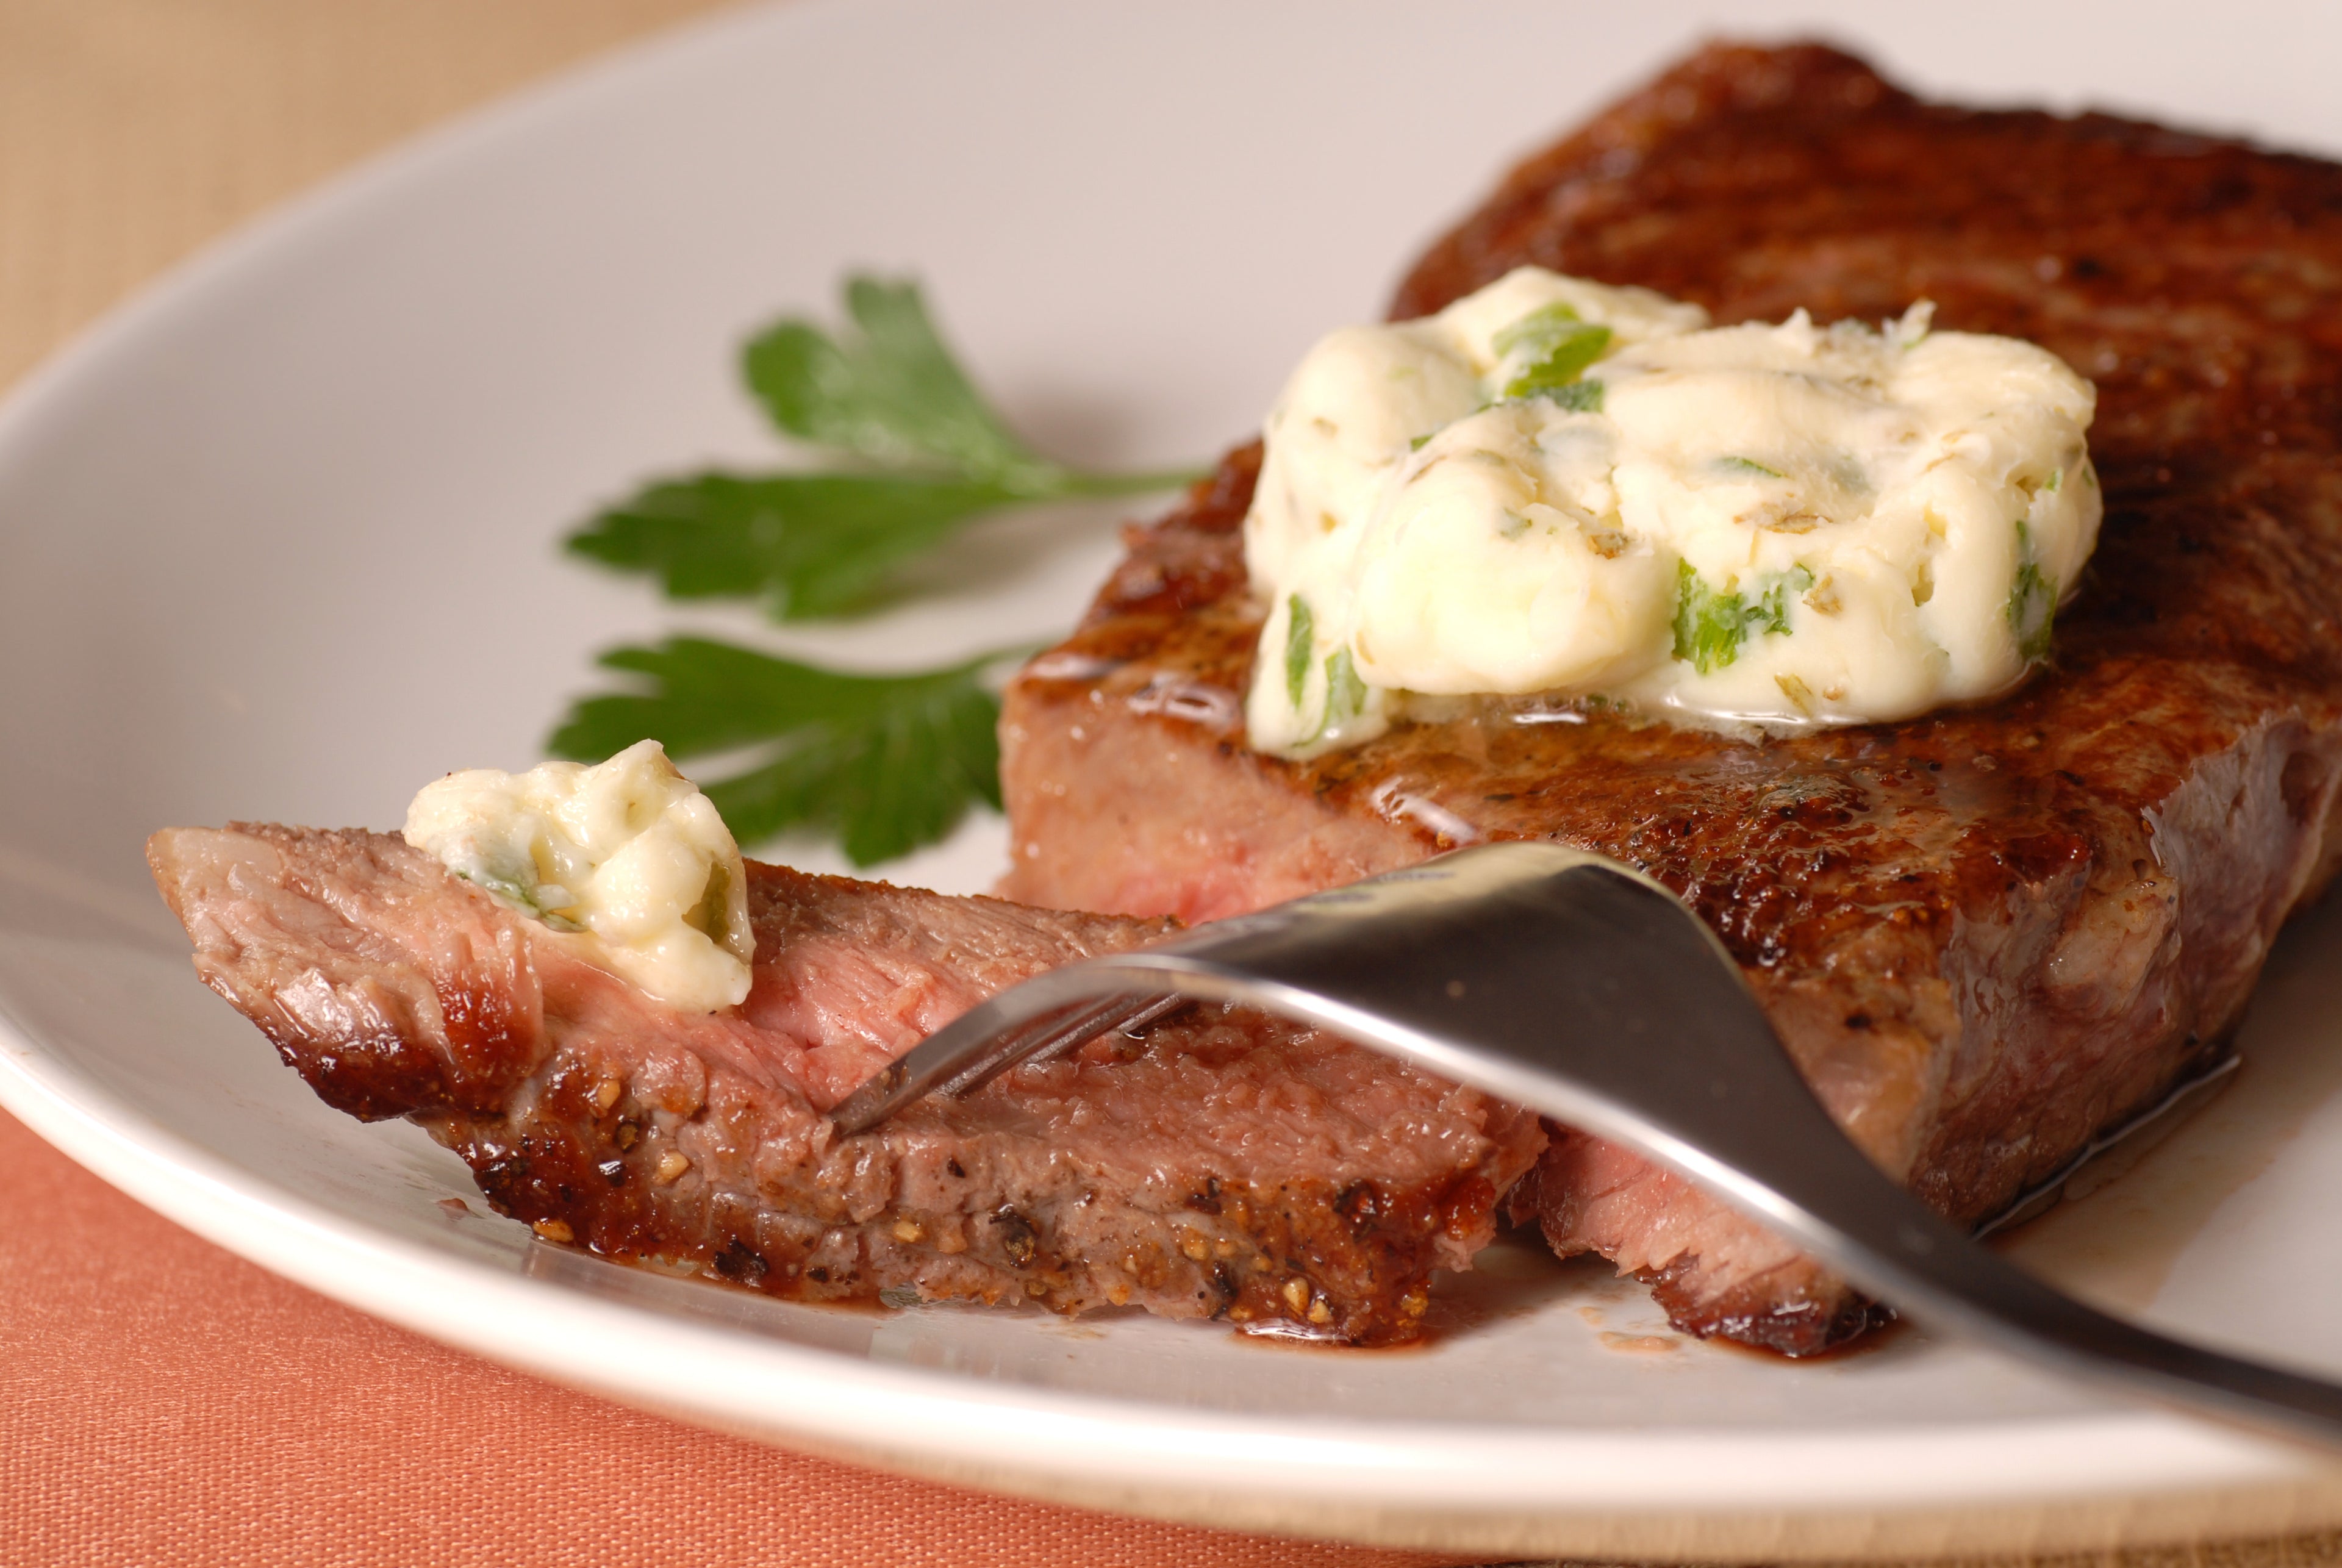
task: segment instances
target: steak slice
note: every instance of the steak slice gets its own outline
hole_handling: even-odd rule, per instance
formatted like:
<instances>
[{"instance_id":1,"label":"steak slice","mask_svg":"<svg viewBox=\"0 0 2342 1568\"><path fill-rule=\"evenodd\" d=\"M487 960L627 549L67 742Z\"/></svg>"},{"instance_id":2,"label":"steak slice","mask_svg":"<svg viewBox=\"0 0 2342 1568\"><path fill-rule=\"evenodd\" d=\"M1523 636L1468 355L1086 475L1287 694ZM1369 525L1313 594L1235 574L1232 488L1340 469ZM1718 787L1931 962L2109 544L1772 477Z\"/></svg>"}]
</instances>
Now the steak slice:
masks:
<instances>
[{"instance_id":1,"label":"steak slice","mask_svg":"<svg viewBox=\"0 0 2342 1568\"><path fill-rule=\"evenodd\" d=\"M1021 673L1004 712L1004 779L1016 849L1007 895L1067 906L1206 920L1487 839L1553 837L1636 864L1685 895L1726 942L1812 1085L1869 1155L1953 1220L1978 1222L2225 1051L2278 924L2333 874L2342 743L2342 166L2096 115L1972 111L1919 102L1832 49L1711 46L1519 168L1403 283L1393 315L1426 314L1526 263L1697 301L1724 324L1789 315L1880 319L1932 298L1941 326L2030 337L2097 381L2093 450L2107 507L2098 554L2057 632L2056 667L2002 702L1908 722L1764 741L1672 728L1589 703L1489 698L1302 764L1246 750L1241 704L1264 609L1247 594L1239 533L1259 454L1239 449L1163 524L1139 533L1078 633ZM1511 1205L1564 1252L1594 1250L1654 1282L1676 1324L1803 1353L1861 1328L1870 1311L1842 1284L1684 1183L1595 1140L1560 1132Z\"/></svg>"},{"instance_id":2,"label":"steak slice","mask_svg":"<svg viewBox=\"0 0 2342 1568\"><path fill-rule=\"evenodd\" d=\"M578 957L575 943L518 914L394 836L258 826L163 831L147 849L158 885L195 940L198 974L255 1023L328 1104L367 1120L406 1115L467 1162L490 1203L545 1236L625 1259L683 1262L782 1296L836 1301L907 1286L927 1299L1034 1300L1063 1313L1131 1303L1170 1317L1219 1317L1247 1329L1376 1344L1416 1334L1433 1267L1463 1268L1495 1232L1496 1202L1544 1145L1536 1118L1307 1028L1242 1011L1209 1007L1164 1022L1146 1039L1016 1069L964 1102L931 1098L870 1133L839 1140L823 1112L888 1061L995 991L1054 965L1160 939L1172 923L1071 914L748 865L757 951L752 994L737 1010L686 1015Z\"/></svg>"}]
</instances>

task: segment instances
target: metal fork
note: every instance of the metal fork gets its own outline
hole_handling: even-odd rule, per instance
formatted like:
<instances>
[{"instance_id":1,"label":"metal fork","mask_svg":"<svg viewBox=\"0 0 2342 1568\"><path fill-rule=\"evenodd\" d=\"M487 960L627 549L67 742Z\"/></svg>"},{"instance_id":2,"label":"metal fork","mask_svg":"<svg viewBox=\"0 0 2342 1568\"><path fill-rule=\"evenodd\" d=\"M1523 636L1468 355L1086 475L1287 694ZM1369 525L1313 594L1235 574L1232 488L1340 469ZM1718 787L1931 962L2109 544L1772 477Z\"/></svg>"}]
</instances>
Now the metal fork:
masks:
<instances>
[{"instance_id":1,"label":"metal fork","mask_svg":"<svg viewBox=\"0 0 2342 1568\"><path fill-rule=\"evenodd\" d=\"M1694 1180L1886 1303L2066 1375L2322 1445L2342 1447L2342 1385L2187 1344L2087 1307L2036 1279L1939 1217L1869 1163L1809 1091L1720 943L1696 916L1657 883L1602 856L1542 843L1463 849L1414 867L1183 934L1156 947L1088 960L1037 976L980 1004L856 1091L832 1114L843 1134L861 1133L930 1091L969 1088L1045 1050L1063 1050L1116 1026L1136 1028L1187 999L1237 1002L1306 1021L1630 1148Z\"/></svg>"}]
</instances>

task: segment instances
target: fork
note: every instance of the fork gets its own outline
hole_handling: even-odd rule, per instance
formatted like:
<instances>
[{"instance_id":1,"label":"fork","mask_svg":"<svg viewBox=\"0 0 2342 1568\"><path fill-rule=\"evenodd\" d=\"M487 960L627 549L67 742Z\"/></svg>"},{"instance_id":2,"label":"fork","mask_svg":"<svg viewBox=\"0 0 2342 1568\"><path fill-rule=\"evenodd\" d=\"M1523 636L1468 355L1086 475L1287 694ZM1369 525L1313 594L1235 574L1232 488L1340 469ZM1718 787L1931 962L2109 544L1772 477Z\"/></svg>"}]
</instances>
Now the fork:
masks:
<instances>
[{"instance_id":1,"label":"fork","mask_svg":"<svg viewBox=\"0 0 2342 1568\"><path fill-rule=\"evenodd\" d=\"M967 1093L1023 1061L1069 1049L1112 1029L1138 1030L1191 999L1244 1004L1306 1022L1627 1147L1692 1180L1898 1310L2072 1378L2327 1447L2342 1447L2342 1385L2177 1341L2085 1305L2027 1273L1913 1198L1847 1138L1799 1074L1720 942L1689 909L1654 880L1600 855L1542 842L1465 848L1404 870L1186 932L1156 946L1079 962L1039 975L986 1001L856 1090L831 1113L842 1134L860 1134L930 1092Z\"/></svg>"}]
</instances>

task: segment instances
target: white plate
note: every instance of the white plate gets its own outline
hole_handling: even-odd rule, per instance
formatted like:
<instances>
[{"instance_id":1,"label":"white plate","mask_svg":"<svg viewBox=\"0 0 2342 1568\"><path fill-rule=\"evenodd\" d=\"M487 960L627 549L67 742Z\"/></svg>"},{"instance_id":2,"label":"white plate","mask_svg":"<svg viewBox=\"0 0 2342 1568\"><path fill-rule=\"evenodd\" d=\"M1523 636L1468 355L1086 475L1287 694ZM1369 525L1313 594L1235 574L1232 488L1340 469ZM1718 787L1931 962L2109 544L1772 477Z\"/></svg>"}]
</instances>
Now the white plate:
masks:
<instances>
[{"instance_id":1,"label":"white plate","mask_svg":"<svg viewBox=\"0 0 2342 1568\"><path fill-rule=\"evenodd\" d=\"M1151 464L1203 457L1245 430L1313 334L1371 314L1409 255L1502 167L1706 30L1685 7L962 5L900 3L752 11L675 36L427 140L211 253L33 380L0 419L0 1100L97 1173L202 1233L337 1298L497 1359L718 1426L1000 1485L1167 1513L1498 1551L1737 1556L1974 1550L2281 1528L2342 1516L2342 1477L2287 1449L2077 1393L1996 1359L1902 1333L1868 1353L1803 1367L1675 1339L1640 1291L1524 1251L1496 1254L1435 1343L1403 1354L1299 1351L1146 1320L936 1309L874 1314L802 1308L557 1253L481 1209L460 1164L404 1124L365 1126L326 1111L191 974L138 856L152 827L235 818L391 824L416 784L455 764L524 765L596 647L677 623L646 591L557 559L553 539L593 504L651 472L774 453L728 371L740 334L783 308L824 307L850 264L916 270L984 379L1044 445L1079 459ZM2044 1264L2167 1324L2340 1369L2342 1134L2342 917L2330 911L2289 938L2262 994L2243 1082L2136 1173L2024 1240ZM1836 25L1923 86L1983 97L2095 98L2342 147L2342 109L2318 69L2342 38L2322 17L2121 10L1973 5L1889 18L1847 5ZM996 526L935 571L946 596L796 643L871 662L922 662L1066 625L1112 554L1110 516ZM989 882L1005 840L990 821L897 873L957 891ZM694 624L758 635L747 616L706 612Z\"/></svg>"}]
</instances>

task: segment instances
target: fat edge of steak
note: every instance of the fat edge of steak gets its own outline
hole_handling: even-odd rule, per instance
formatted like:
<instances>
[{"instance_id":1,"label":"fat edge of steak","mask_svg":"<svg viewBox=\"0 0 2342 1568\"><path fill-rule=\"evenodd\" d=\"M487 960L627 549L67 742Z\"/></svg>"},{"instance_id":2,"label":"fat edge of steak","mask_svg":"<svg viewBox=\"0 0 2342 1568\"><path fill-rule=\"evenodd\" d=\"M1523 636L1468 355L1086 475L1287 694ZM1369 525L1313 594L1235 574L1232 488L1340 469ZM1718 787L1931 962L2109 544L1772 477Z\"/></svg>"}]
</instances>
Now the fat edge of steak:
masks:
<instances>
[{"instance_id":1,"label":"fat edge of steak","mask_svg":"<svg viewBox=\"0 0 2342 1568\"><path fill-rule=\"evenodd\" d=\"M1428 311L1525 260L1696 298L1726 322L1798 307L1880 318L1931 295L1945 326L2019 333L2044 342L2099 380L2103 403L2092 441L2108 505L2100 554L2058 632L2057 668L2000 704L1797 741L1747 744L1647 726L1571 704L1491 702L1472 720L1412 726L1314 765L1274 764L1243 749L1240 702L1257 626L1236 541L1256 457L1240 451L1163 526L1139 534L1081 632L1020 675L1004 710L1004 774L1016 858L1005 890L1043 902L1207 918L1363 874L1479 837L1560 836L1640 864L1686 894L1732 945L1799 1064L1857 1142L1947 1214L1978 1219L2225 1048L2277 926L2333 874L2342 540L2335 310L2342 256L2342 181L2334 166L2127 123L1922 105L1831 50L1709 49L1522 168L1409 277L1397 314ZM1565 1250L1591 1245L1652 1278L1681 1324L1804 1351L1864 1322L1840 1286L1672 1181L1559 1135L1517 1203Z\"/></svg>"}]
</instances>

